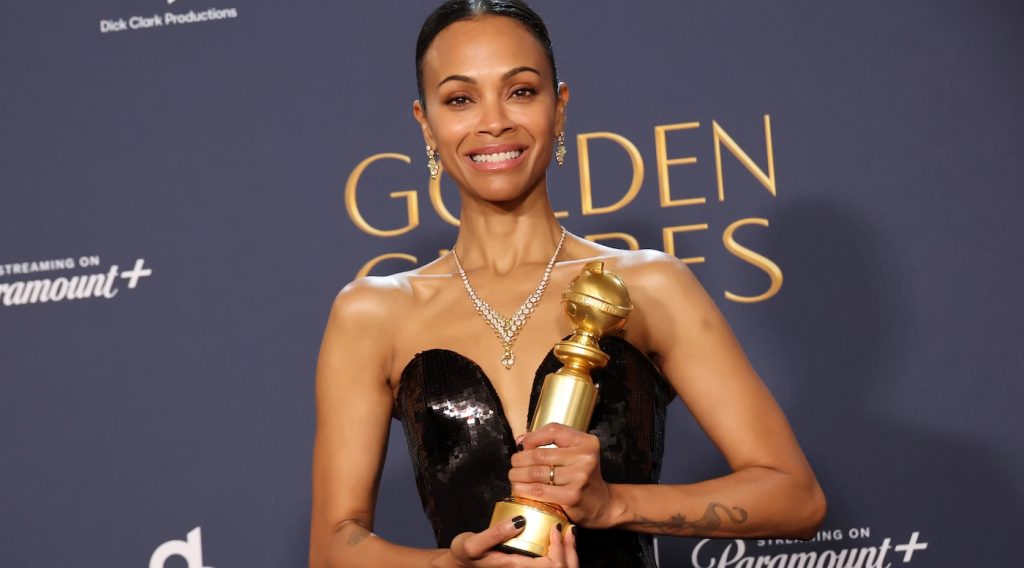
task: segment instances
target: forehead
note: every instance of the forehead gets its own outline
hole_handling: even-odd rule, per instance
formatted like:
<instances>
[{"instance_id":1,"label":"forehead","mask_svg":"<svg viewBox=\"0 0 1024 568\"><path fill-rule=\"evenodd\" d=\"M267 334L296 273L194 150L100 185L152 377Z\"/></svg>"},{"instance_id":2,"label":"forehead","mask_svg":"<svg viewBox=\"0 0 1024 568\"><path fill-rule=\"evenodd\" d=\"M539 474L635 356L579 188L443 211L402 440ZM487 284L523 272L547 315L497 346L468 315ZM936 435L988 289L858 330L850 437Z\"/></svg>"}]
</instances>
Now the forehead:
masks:
<instances>
[{"instance_id":1,"label":"forehead","mask_svg":"<svg viewBox=\"0 0 1024 568\"><path fill-rule=\"evenodd\" d=\"M549 76L551 71L544 48L527 28L514 19L500 16L482 16L474 19L456 22L448 26L437 35L424 55L423 70L427 85L431 85L431 79L437 79L453 74L470 75L485 75L492 72L500 73L519 66L531 66Z\"/></svg>"}]
</instances>

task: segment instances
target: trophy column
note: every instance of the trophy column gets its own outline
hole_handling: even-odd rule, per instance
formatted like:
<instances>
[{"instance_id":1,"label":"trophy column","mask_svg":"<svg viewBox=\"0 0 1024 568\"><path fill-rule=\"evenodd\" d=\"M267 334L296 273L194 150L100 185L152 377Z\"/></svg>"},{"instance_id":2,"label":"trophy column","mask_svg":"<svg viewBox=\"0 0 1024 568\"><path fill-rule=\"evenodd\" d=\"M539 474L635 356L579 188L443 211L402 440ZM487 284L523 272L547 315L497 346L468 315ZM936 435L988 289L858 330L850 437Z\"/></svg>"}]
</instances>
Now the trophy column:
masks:
<instances>
[{"instance_id":1,"label":"trophy column","mask_svg":"<svg viewBox=\"0 0 1024 568\"><path fill-rule=\"evenodd\" d=\"M598 342L603 335L621 330L625 325L632 306L626 286L617 275L604 270L603 262L589 262L561 296L563 310L574 325L574 333L569 339L555 344L553 352L563 365L559 370L546 375L529 430L533 431L549 423L559 423L581 431L587 431L597 398L597 389L590 376L590 370L605 367L610 357L600 350ZM520 515L526 518L526 526L522 532L499 547L502 551L534 556L547 555L551 527L560 525L562 531L569 529L570 520L560 506L519 497L510 497L496 504L491 521L491 526Z\"/></svg>"}]
</instances>

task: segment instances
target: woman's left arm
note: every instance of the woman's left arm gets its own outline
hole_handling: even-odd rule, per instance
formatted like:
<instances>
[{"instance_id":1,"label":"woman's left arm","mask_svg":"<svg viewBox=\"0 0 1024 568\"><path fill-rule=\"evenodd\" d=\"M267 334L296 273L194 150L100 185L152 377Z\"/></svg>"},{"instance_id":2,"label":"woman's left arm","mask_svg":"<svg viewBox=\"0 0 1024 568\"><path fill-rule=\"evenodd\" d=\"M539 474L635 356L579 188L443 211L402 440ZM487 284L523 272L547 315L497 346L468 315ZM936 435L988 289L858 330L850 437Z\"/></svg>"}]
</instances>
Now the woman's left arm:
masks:
<instances>
[{"instance_id":1,"label":"woman's left arm","mask_svg":"<svg viewBox=\"0 0 1024 568\"><path fill-rule=\"evenodd\" d=\"M642 322L645 338L664 374L713 443L719 448L733 471L722 477L692 484L606 484L601 477L598 438L556 424L526 435L522 442L525 450L514 455L510 475L514 494L561 504L575 523L592 528L620 528L649 533L709 537L785 536L803 538L813 537L825 514L825 497L783 413L750 364L723 316L685 264L667 255L652 252L645 263L631 270L628 282L635 305L643 309ZM546 484L551 464L558 465L559 485ZM558 448L539 447L553 442Z\"/></svg>"}]
</instances>

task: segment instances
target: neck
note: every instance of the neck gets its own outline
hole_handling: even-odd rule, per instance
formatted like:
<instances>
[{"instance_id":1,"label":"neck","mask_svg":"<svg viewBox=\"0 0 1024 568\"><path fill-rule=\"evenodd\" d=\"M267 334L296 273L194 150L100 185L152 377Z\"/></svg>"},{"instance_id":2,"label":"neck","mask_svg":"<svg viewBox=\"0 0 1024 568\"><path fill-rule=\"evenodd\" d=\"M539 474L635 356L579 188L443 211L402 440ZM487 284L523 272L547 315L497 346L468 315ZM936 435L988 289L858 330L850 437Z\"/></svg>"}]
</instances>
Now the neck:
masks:
<instances>
[{"instance_id":1,"label":"neck","mask_svg":"<svg viewBox=\"0 0 1024 568\"><path fill-rule=\"evenodd\" d=\"M485 269L500 275L509 273L521 265L536 264L546 265L555 250L561 234L561 225L555 217L548 199L546 188L541 187L531 192L515 203L496 203L470 198L463 193L460 230L455 244L461 263L467 271Z\"/></svg>"}]
</instances>

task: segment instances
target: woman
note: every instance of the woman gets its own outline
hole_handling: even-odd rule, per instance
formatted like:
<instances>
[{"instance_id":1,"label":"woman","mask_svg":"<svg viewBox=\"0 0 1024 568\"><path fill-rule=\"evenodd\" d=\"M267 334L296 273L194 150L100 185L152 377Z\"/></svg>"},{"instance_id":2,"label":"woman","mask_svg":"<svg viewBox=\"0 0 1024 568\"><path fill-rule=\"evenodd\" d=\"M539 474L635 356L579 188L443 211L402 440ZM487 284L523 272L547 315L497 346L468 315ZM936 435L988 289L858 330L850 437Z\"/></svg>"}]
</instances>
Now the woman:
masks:
<instances>
[{"instance_id":1,"label":"woman","mask_svg":"<svg viewBox=\"0 0 1024 568\"><path fill-rule=\"evenodd\" d=\"M441 163L461 193L461 226L452 252L416 270L391 276L364 278L345 286L335 301L323 339L317 373L317 431L314 455L310 565L315 566L654 566L650 534L717 537L812 536L824 515L824 497L783 415L751 367L719 311L683 263L660 252L614 250L563 232L547 199L546 170L554 154L560 163L568 86L557 81L550 40L540 18L519 1L456 0L442 5L425 21L416 49L420 96L413 109L427 145L431 176ZM591 260L600 260L627 283L635 307L623 336L601 341L613 362L594 376L602 391L589 434L555 424L527 433L527 417L541 377L559 366L550 353L553 344L573 331L561 310L557 293ZM420 550L393 544L372 534L375 499L392 413L404 422L424 506L434 525L440 550ZM728 461L733 472L721 478L685 485L658 485L666 403L678 394ZM492 505L511 493L561 505L580 530L554 531L548 556L533 558L499 553L493 548L524 529L521 517L487 528ZM490 307L500 314L518 313L506 328Z\"/></svg>"}]
</instances>

